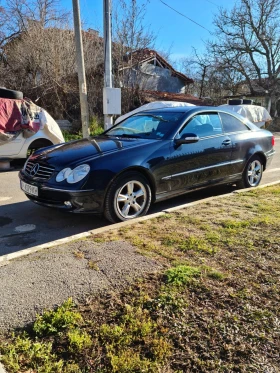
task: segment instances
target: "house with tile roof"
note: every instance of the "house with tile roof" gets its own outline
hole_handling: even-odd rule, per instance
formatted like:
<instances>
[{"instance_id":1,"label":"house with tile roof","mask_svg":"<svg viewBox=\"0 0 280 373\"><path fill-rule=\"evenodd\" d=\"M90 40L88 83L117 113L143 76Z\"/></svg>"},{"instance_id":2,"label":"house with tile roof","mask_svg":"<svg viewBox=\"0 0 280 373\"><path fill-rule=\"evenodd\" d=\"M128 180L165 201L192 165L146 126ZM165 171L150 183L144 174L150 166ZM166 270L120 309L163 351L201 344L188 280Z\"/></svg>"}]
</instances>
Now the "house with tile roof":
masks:
<instances>
[{"instance_id":1,"label":"house with tile roof","mask_svg":"<svg viewBox=\"0 0 280 373\"><path fill-rule=\"evenodd\" d=\"M158 91L162 92L179 93L185 94L187 86L193 83L193 80L185 75L177 71L158 53L154 50L145 48L143 49L137 50L124 56L123 63L119 68L121 79L120 86L127 88L133 88L137 87L139 90Z\"/></svg>"}]
</instances>

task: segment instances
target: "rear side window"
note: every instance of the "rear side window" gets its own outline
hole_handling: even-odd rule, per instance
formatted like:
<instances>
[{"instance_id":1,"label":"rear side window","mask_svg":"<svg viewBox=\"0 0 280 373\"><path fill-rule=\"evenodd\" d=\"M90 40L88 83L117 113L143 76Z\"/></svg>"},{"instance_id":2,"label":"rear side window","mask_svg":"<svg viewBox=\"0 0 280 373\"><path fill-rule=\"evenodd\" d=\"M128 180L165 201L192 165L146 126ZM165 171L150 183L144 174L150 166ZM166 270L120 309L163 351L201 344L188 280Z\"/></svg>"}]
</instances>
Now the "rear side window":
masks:
<instances>
[{"instance_id":1,"label":"rear side window","mask_svg":"<svg viewBox=\"0 0 280 373\"><path fill-rule=\"evenodd\" d=\"M249 128L242 122L240 120L229 114L224 113L220 113L220 116L223 124L224 132L228 133L229 132L238 132L249 131Z\"/></svg>"}]
</instances>

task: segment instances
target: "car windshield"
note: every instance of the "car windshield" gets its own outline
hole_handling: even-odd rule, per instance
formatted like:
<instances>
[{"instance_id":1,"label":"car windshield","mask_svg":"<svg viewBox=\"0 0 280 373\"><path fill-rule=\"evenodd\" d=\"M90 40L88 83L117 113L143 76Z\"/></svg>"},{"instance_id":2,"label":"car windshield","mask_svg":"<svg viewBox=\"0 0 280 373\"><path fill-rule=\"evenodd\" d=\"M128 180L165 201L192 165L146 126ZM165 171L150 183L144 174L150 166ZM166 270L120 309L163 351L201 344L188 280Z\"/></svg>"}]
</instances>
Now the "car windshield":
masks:
<instances>
[{"instance_id":1,"label":"car windshield","mask_svg":"<svg viewBox=\"0 0 280 373\"><path fill-rule=\"evenodd\" d=\"M108 131L106 133L107 136L125 137L134 138L157 139L162 139L169 133L172 128L174 128L174 124L180 119L183 114L182 112L156 112L152 114L138 114L131 116Z\"/></svg>"}]
</instances>

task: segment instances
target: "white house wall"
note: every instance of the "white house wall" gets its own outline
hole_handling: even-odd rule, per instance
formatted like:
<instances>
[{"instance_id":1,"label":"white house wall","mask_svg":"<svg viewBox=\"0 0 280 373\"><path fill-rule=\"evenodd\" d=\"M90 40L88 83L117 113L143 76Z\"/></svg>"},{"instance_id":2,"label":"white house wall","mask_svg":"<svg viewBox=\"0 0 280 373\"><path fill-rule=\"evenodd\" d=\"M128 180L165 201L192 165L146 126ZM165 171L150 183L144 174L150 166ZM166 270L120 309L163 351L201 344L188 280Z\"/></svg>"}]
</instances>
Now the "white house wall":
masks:
<instances>
[{"instance_id":1,"label":"white house wall","mask_svg":"<svg viewBox=\"0 0 280 373\"><path fill-rule=\"evenodd\" d=\"M128 69L125 74L124 81L125 86L135 87L137 85L142 90L162 91L166 92L177 93L185 93L185 82L177 77L171 76L171 70L163 68L149 64L145 64L140 70L132 69Z\"/></svg>"}]
</instances>

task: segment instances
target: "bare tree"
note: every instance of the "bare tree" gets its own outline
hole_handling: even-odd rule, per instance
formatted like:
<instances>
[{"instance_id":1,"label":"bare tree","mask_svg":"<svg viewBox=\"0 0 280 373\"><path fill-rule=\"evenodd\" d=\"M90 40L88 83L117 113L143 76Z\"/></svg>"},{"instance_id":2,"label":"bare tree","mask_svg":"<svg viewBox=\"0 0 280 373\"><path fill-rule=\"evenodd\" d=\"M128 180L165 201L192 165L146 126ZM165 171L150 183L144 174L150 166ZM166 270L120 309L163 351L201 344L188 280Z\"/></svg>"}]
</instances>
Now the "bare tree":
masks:
<instances>
[{"instance_id":1,"label":"bare tree","mask_svg":"<svg viewBox=\"0 0 280 373\"><path fill-rule=\"evenodd\" d=\"M114 14L113 31L114 47L113 47L115 63L115 85L124 87L122 91L122 110L125 112L131 110L137 106L141 105L141 96L139 93L138 81L139 73L138 67L139 61L139 54L133 52L154 48L155 34L151 31L150 27L145 24L146 9L147 3L142 3L141 5L135 0L121 0L119 1L115 1Z\"/></svg>"},{"instance_id":2,"label":"bare tree","mask_svg":"<svg viewBox=\"0 0 280 373\"><path fill-rule=\"evenodd\" d=\"M210 50L200 54L197 50L193 48L193 53L191 56L184 58L179 61L180 66L179 69L188 76L189 76L194 80L194 84L190 85L188 93L208 101L210 104L220 104L224 101L223 97L226 95L235 94L237 89L238 83L244 78L237 71L224 65L212 55Z\"/></svg>"},{"instance_id":3,"label":"bare tree","mask_svg":"<svg viewBox=\"0 0 280 373\"><path fill-rule=\"evenodd\" d=\"M231 70L235 70L243 76L249 86L252 96L256 93L256 87L255 82L267 93L269 101L268 106L273 116L279 92L280 55L279 51L280 45L280 0L240 0L231 11L221 9L215 19L216 33L217 41L208 43L216 59L220 61L220 64Z\"/></svg>"},{"instance_id":4,"label":"bare tree","mask_svg":"<svg viewBox=\"0 0 280 373\"><path fill-rule=\"evenodd\" d=\"M49 27L54 26L57 21L62 21L65 19L69 19L69 13L62 10L59 6L59 0L6 0L4 5L0 7L0 47L1 47L14 38L20 35L28 29L30 25L30 23L35 21L45 27Z\"/></svg>"},{"instance_id":5,"label":"bare tree","mask_svg":"<svg viewBox=\"0 0 280 373\"><path fill-rule=\"evenodd\" d=\"M13 14L16 21L18 33L5 41L3 48L6 63L0 65L0 79L2 84L9 88L23 91L25 96L30 98L46 109L57 119L62 118L79 119L79 94L76 68L74 34L71 22L71 16L65 17L65 12L57 8L58 2L54 0L39 0L29 1L9 0L8 7L3 10L4 14ZM102 39L95 30L83 31L84 52L88 86L91 115L101 112L102 103L98 98L98 94L102 97L101 92L103 81L103 72L99 70L102 63L103 51ZM7 34L7 28L2 32Z\"/></svg>"},{"instance_id":6,"label":"bare tree","mask_svg":"<svg viewBox=\"0 0 280 373\"><path fill-rule=\"evenodd\" d=\"M69 24L69 16L65 17L63 11L59 7L58 0L6 0L5 7L0 8L0 36L3 42L3 53L6 59L7 64L0 64L0 79L2 84L9 88L23 91L25 96L29 97L45 108L58 119L62 117L72 119L77 119L79 111L79 101L78 86L74 48L74 35L71 22ZM132 52L139 49L152 48L155 36L144 23L146 4L138 5L137 0L122 0L116 3L114 23L113 63L115 86L119 86L127 76L122 69L118 69L125 66L124 56L128 57L131 64L137 63ZM83 30L83 36L84 52L90 115L102 115L102 107L103 69L103 40L96 30ZM141 97L136 83L132 88L123 90L123 111L127 111L140 104ZM10 16L10 22L5 22Z\"/></svg>"}]
</instances>

